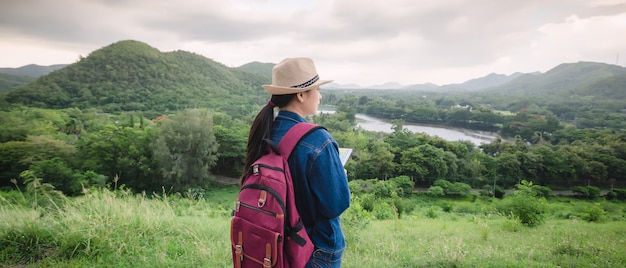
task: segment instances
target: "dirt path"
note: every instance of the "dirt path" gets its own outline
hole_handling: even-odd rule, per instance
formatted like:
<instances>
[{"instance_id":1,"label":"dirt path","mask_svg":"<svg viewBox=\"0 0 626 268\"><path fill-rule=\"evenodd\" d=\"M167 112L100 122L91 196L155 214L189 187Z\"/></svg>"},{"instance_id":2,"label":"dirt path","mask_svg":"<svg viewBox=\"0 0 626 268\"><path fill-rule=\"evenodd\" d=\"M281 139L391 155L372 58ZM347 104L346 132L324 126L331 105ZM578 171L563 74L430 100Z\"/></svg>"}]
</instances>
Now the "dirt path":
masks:
<instances>
[{"instance_id":1,"label":"dirt path","mask_svg":"<svg viewBox=\"0 0 626 268\"><path fill-rule=\"evenodd\" d=\"M235 178L223 176L220 176L216 175L215 177L215 181L221 183L225 184L232 185L238 184L239 180L239 178Z\"/></svg>"}]
</instances>

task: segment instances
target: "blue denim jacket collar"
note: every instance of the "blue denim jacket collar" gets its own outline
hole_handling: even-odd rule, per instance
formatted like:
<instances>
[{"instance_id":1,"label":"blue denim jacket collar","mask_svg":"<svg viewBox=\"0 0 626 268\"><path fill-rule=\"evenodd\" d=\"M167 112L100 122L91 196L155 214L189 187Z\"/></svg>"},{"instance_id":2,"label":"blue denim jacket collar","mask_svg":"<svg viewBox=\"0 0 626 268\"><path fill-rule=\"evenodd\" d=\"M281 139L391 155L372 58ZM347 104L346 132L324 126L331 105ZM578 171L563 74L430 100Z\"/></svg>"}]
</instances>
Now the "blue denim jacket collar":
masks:
<instances>
[{"instance_id":1,"label":"blue denim jacket collar","mask_svg":"<svg viewBox=\"0 0 626 268\"><path fill-rule=\"evenodd\" d=\"M303 118L303 117L296 113L291 111L285 110L280 110L277 115L276 117L276 121L277 120L283 119L293 121L294 123L305 122L307 121Z\"/></svg>"}]
</instances>

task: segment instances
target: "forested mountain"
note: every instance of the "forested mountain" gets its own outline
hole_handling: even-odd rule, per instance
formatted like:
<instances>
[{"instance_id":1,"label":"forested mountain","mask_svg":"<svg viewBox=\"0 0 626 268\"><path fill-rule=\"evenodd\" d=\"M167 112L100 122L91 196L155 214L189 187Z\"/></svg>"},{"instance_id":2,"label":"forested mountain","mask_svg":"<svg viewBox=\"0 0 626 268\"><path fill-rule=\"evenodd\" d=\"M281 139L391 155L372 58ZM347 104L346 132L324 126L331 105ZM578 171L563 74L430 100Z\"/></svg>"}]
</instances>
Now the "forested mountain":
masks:
<instances>
[{"instance_id":1,"label":"forested mountain","mask_svg":"<svg viewBox=\"0 0 626 268\"><path fill-rule=\"evenodd\" d=\"M620 66L602 63L588 62L579 62L577 63L565 63L557 66L545 73L536 72L530 73L522 73L518 72L508 75L492 73L486 76L473 79L457 84L437 85L430 83L405 86L389 83L378 86L362 87L354 85L335 85L331 84L330 88L341 89L397 89L424 92L462 94L484 93L511 96L522 96L550 94L565 95L571 94L588 96L590 95L610 98L620 91L620 87L625 89L626 85L619 86L620 76L626 75L626 68ZM594 88L599 85L604 88L603 93L596 92ZM605 92L608 96L602 96Z\"/></svg>"},{"instance_id":2,"label":"forested mountain","mask_svg":"<svg viewBox=\"0 0 626 268\"><path fill-rule=\"evenodd\" d=\"M28 65L16 68L0 68L0 73L8 74L12 75L23 76L38 77L49 74L51 72L56 70L61 69L67 66L67 64L58 64L47 66L42 66L34 64L30 64Z\"/></svg>"},{"instance_id":3,"label":"forested mountain","mask_svg":"<svg viewBox=\"0 0 626 268\"><path fill-rule=\"evenodd\" d=\"M267 78L257 74L245 72L237 68L231 68L200 55L184 51L162 52L142 42L128 40L115 43L95 51L71 65L41 77L32 83L8 92L6 98L8 102L43 108L100 108L107 112L132 111L141 111L152 117L167 112L196 107L206 107L236 114L246 114L256 109L256 105L265 101L267 97L260 85L270 83Z\"/></svg>"},{"instance_id":4,"label":"forested mountain","mask_svg":"<svg viewBox=\"0 0 626 268\"><path fill-rule=\"evenodd\" d=\"M0 73L0 92L2 92L18 87L28 84L28 83L33 81L36 79L35 77L19 75L14 75L2 73Z\"/></svg>"},{"instance_id":5,"label":"forested mountain","mask_svg":"<svg viewBox=\"0 0 626 268\"><path fill-rule=\"evenodd\" d=\"M43 66L32 64L24 66L17 68L0 68L0 92L6 91L15 88L25 85L33 81L38 77L45 75L55 70L58 70L68 65L64 64L59 64L48 66Z\"/></svg>"},{"instance_id":6,"label":"forested mountain","mask_svg":"<svg viewBox=\"0 0 626 268\"><path fill-rule=\"evenodd\" d=\"M461 84L453 84L441 86L438 90L443 91L449 91L458 90L456 91L481 90L486 89L502 85L507 83L523 75L522 73L515 73L511 75L506 76L508 75L492 73L484 77L469 80Z\"/></svg>"},{"instance_id":7,"label":"forested mountain","mask_svg":"<svg viewBox=\"0 0 626 268\"><path fill-rule=\"evenodd\" d=\"M254 61L256 62L247 63L237 68L240 69L240 70L260 75L270 80L271 80L272 71L273 67L276 64L272 63L264 63L258 62Z\"/></svg>"},{"instance_id":8,"label":"forested mountain","mask_svg":"<svg viewBox=\"0 0 626 268\"><path fill-rule=\"evenodd\" d=\"M605 80L611 81L620 76L626 75L626 68L615 65L601 63L587 62L580 62L576 63L566 63L559 65L543 74L525 74L505 84L486 90L490 93L498 93L510 96L522 96L561 95L565 96L578 95L586 95L590 94L595 96L608 97L602 94L606 93L613 95L616 92L600 92L595 90L594 85L601 83ZM621 89L626 88L626 84L622 84ZM612 85L615 82L607 82Z\"/></svg>"},{"instance_id":9,"label":"forested mountain","mask_svg":"<svg viewBox=\"0 0 626 268\"><path fill-rule=\"evenodd\" d=\"M452 84L435 87L431 87L429 91L438 92L465 93L470 92L481 92L491 94L526 97L530 96L553 95L566 96L570 95L595 96L611 98L626 88L626 84L619 85L620 77L626 75L626 68L620 66L594 62L563 63L544 73L516 73L509 75L497 74L493 73L481 78L472 79L460 84ZM417 88L428 91L429 87L418 87L415 85L404 88L413 89ZM604 88L602 92L594 90L598 85Z\"/></svg>"}]
</instances>

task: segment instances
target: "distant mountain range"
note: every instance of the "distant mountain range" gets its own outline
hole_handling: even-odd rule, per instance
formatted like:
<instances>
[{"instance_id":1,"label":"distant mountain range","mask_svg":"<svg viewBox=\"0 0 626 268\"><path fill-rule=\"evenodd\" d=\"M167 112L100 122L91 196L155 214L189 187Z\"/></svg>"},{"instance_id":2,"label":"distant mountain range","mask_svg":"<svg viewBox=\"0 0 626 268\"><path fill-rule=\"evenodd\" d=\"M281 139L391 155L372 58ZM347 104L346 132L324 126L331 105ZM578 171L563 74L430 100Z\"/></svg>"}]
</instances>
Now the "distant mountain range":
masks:
<instances>
[{"instance_id":1,"label":"distant mountain range","mask_svg":"<svg viewBox=\"0 0 626 268\"><path fill-rule=\"evenodd\" d=\"M24 66L17 68L0 68L0 92L18 87L29 83L33 81L37 78L59 69L64 68L68 64L60 64L48 66L43 66L32 64Z\"/></svg>"},{"instance_id":2,"label":"distant mountain range","mask_svg":"<svg viewBox=\"0 0 626 268\"><path fill-rule=\"evenodd\" d=\"M469 80L460 84L449 84L440 86L432 83L404 85L394 82L388 82L380 85L366 86L365 87L354 84L344 84L330 83L325 87L332 89L402 89L424 91L443 91L466 90L479 90L499 86L515 79L524 73L515 73L509 76L502 74L493 73L483 77Z\"/></svg>"},{"instance_id":3,"label":"distant mountain range","mask_svg":"<svg viewBox=\"0 0 626 268\"><path fill-rule=\"evenodd\" d=\"M374 90L395 90L446 93L481 93L493 95L505 95L511 98L532 96L537 97L551 95L566 98L573 96L585 96L622 101L626 101L626 68L616 65L592 62L578 62L576 63L564 63L557 66L544 73L539 72L529 73L516 73L509 75L497 74L493 73L483 77L469 80L459 84L450 84L441 86L430 83L405 86L395 83L386 83L381 85L366 87L361 87L354 85L343 85L332 83L325 86L330 89L345 90L363 89Z\"/></svg>"},{"instance_id":4,"label":"distant mountain range","mask_svg":"<svg viewBox=\"0 0 626 268\"><path fill-rule=\"evenodd\" d=\"M272 63L251 62L236 68L231 68L200 55L184 51L162 52L142 42L126 40L99 49L74 64L45 66L29 65L18 68L0 68L0 92L5 92L7 102L53 108L72 107L108 107L107 110L156 110L213 104L224 105L228 103L235 105L262 101L266 97L260 86L271 82ZM439 86L434 84L417 84L405 86L395 83L364 87L331 83L323 87L330 89L384 89L440 92L487 92L494 95L520 96L554 94L561 96L600 96L626 101L626 68L620 66L594 62L562 63L545 73L515 73L511 75L491 74L462 83ZM233 100L237 95L243 99ZM214 98L226 98L221 101Z\"/></svg>"},{"instance_id":5,"label":"distant mountain range","mask_svg":"<svg viewBox=\"0 0 626 268\"><path fill-rule=\"evenodd\" d=\"M0 73L18 76L22 76L39 77L47 74L53 71L66 67L69 64L58 64L47 66L42 66L34 64L24 66L17 68L0 68Z\"/></svg>"}]
</instances>

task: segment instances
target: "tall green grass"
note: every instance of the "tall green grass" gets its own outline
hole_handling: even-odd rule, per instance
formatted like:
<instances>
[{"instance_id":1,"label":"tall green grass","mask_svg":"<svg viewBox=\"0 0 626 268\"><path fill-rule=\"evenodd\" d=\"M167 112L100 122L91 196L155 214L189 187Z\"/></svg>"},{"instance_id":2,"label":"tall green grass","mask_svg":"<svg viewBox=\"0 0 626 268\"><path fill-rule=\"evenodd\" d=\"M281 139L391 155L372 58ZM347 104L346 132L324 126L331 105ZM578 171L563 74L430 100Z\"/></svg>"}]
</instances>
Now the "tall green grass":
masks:
<instances>
[{"instance_id":1,"label":"tall green grass","mask_svg":"<svg viewBox=\"0 0 626 268\"><path fill-rule=\"evenodd\" d=\"M62 209L54 210L28 209L13 205L4 204L0 209L0 266L27 264L32 267L226 267L230 260L229 227L228 214L224 208L220 208L203 199L192 201L178 197L133 195L128 192L111 192L107 190L95 190L86 195L74 199Z\"/></svg>"},{"instance_id":2,"label":"tall green grass","mask_svg":"<svg viewBox=\"0 0 626 268\"><path fill-rule=\"evenodd\" d=\"M357 197L342 218L348 246L344 255L343 267L626 267L626 205L622 203L580 201L568 199L550 201L545 204L548 216L543 224L533 227L524 226L516 219L499 213L497 208L504 201L487 199L448 200L416 197L405 201L413 203L412 209L400 213L392 206L380 206L394 210L388 213L365 211ZM237 187L227 187L205 193L204 199L181 195L136 195L126 191L92 190L84 195L69 200L61 206L34 206L18 194L3 194L0 198L0 267L232 267L229 236L230 212L238 191ZM599 213L597 219L586 215ZM380 217L393 217L385 220L376 219Z\"/></svg>"},{"instance_id":3,"label":"tall green grass","mask_svg":"<svg viewBox=\"0 0 626 268\"><path fill-rule=\"evenodd\" d=\"M624 222L613 222L600 224L583 221L551 220L539 227L528 228L513 220L502 217L479 217L446 215L435 219L415 216L396 220L372 221L370 225L360 231L350 230L348 249L345 255L344 267L624 267L626 263L626 235Z\"/></svg>"}]
</instances>

